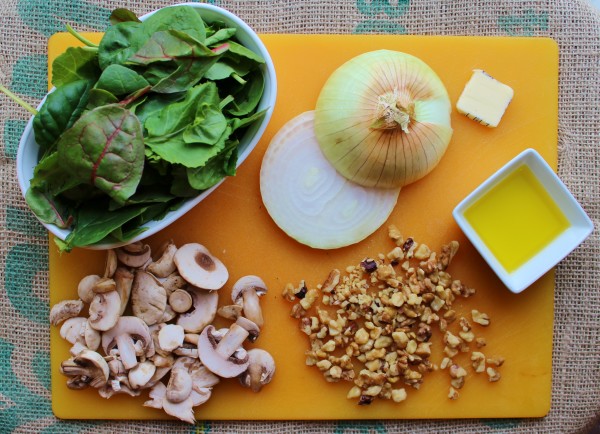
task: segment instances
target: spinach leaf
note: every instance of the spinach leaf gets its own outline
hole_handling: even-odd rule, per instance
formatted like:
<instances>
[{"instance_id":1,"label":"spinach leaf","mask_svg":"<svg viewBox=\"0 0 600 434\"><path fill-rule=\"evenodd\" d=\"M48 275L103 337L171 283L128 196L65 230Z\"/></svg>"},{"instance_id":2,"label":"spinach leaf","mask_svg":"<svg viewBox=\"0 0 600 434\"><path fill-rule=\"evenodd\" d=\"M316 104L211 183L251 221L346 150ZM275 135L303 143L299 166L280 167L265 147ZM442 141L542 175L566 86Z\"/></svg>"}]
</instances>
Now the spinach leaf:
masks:
<instances>
[{"instance_id":1,"label":"spinach leaf","mask_svg":"<svg viewBox=\"0 0 600 434\"><path fill-rule=\"evenodd\" d=\"M134 193L141 177L144 163L144 146L141 125L136 117L128 110L118 105L106 105L85 113L73 126L62 135L57 145L60 162L64 169L79 181L93 185L117 202L122 203Z\"/></svg>"},{"instance_id":2,"label":"spinach leaf","mask_svg":"<svg viewBox=\"0 0 600 434\"><path fill-rule=\"evenodd\" d=\"M234 36L236 32L236 28L223 28L218 30L209 36L205 39L204 44L209 47L222 43L226 41Z\"/></svg>"},{"instance_id":3,"label":"spinach leaf","mask_svg":"<svg viewBox=\"0 0 600 434\"><path fill-rule=\"evenodd\" d=\"M46 153L51 152L54 148L55 143L63 132L74 124L86 107L88 99L88 95L90 87L90 82L86 80L79 80L62 86L49 93L46 100L33 120L33 128L36 142L40 146L42 151Z\"/></svg>"},{"instance_id":4,"label":"spinach leaf","mask_svg":"<svg viewBox=\"0 0 600 434\"><path fill-rule=\"evenodd\" d=\"M141 22L138 18L135 13L125 8L118 8L113 10L109 18L109 22L114 25L123 22Z\"/></svg>"},{"instance_id":5,"label":"spinach leaf","mask_svg":"<svg viewBox=\"0 0 600 434\"><path fill-rule=\"evenodd\" d=\"M212 145L217 143L225 132L227 125L227 120L217 105L213 105L204 103L198 107L194 121L184 129L182 137L185 143L199 143Z\"/></svg>"},{"instance_id":6,"label":"spinach leaf","mask_svg":"<svg viewBox=\"0 0 600 434\"><path fill-rule=\"evenodd\" d=\"M143 24L143 30L146 35L150 36L158 32L173 30L183 32L200 42L204 41L206 37L206 31L205 24L201 17L197 14L195 9L190 6L181 6L177 7L167 7L159 10L146 19Z\"/></svg>"},{"instance_id":7,"label":"spinach leaf","mask_svg":"<svg viewBox=\"0 0 600 434\"><path fill-rule=\"evenodd\" d=\"M240 86L237 92L231 93L234 97L234 101L226 107L225 111L232 115L237 117L244 116L255 110L262 96L264 89L264 78L261 71L257 70L250 74L246 84Z\"/></svg>"},{"instance_id":8,"label":"spinach leaf","mask_svg":"<svg viewBox=\"0 0 600 434\"><path fill-rule=\"evenodd\" d=\"M181 93L175 93L165 94L151 93L136 107L132 109L142 124L142 126L150 115L174 103L179 102L184 99L186 92Z\"/></svg>"},{"instance_id":9,"label":"spinach leaf","mask_svg":"<svg viewBox=\"0 0 600 434\"><path fill-rule=\"evenodd\" d=\"M102 73L95 85L95 89L102 89L107 91L116 96L127 95L144 88L150 84L139 74L131 69L121 65L114 64L108 66Z\"/></svg>"},{"instance_id":10,"label":"spinach leaf","mask_svg":"<svg viewBox=\"0 0 600 434\"><path fill-rule=\"evenodd\" d=\"M88 102L86 108L87 110L91 110L98 107L105 105L118 103L117 97L108 91L101 89L97 89L93 88L89 90L89 95Z\"/></svg>"},{"instance_id":11,"label":"spinach leaf","mask_svg":"<svg viewBox=\"0 0 600 434\"><path fill-rule=\"evenodd\" d=\"M100 42L98 50L98 59L100 67L104 70L111 64L121 64L138 50L146 42L147 36L141 32L142 23L131 21L125 21L109 27L106 31Z\"/></svg>"},{"instance_id":12,"label":"spinach leaf","mask_svg":"<svg viewBox=\"0 0 600 434\"><path fill-rule=\"evenodd\" d=\"M236 172L238 141L230 141L221 153L212 158L201 168L187 168L187 174L188 182L191 187L198 190L205 190L215 185L219 182L226 176L233 176Z\"/></svg>"},{"instance_id":13,"label":"spinach leaf","mask_svg":"<svg viewBox=\"0 0 600 434\"><path fill-rule=\"evenodd\" d=\"M213 104L218 101L218 91L216 85L210 81L190 88L185 94L185 98L182 101L166 105L161 109L156 111L146 118L144 126L146 128L148 137L161 138L172 136L176 133L181 132L194 121L199 105L204 104Z\"/></svg>"},{"instance_id":14,"label":"spinach leaf","mask_svg":"<svg viewBox=\"0 0 600 434\"><path fill-rule=\"evenodd\" d=\"M140 206L125 207L118 210L109 211L106 205L102 203L96 203L95 206L90 205L80 208L76 216L75 224L72 231L66 238L62 249L68 251L75 247L92 245L103 240L115 230L118 229L129 221L143 213L146 207Z\"/></svg>"},{"instance_id":15,"label":"spinach leaf","mask_svg":"<svg viewBox=\"0 0 600 434\"><path fill-rule=\"evenodd\" d=\"M51 82L56 88L75 81L84 80L96 81L100 73L97 57L97 49L92 49L88 47L70 47L62 54L55 59L52 64L52 77Z\"/></svg>"},{"instance_id":16,"label":"spinach leaf","mask_svg":"<svg viewBox=\"0 0 600 434\"><path fill-rule=\"evenodd\" d=\"M183 139L183 134L176 135L178 136L163 139L159 138L148 138L145 143L150 149L164 160L172 164L180 164L186 167L198 167L202 166L211 158L219 153L223 148L223 142L221 141L214 145L209 145L198 143L186 143Z\"/></svg>"}]
</instances>

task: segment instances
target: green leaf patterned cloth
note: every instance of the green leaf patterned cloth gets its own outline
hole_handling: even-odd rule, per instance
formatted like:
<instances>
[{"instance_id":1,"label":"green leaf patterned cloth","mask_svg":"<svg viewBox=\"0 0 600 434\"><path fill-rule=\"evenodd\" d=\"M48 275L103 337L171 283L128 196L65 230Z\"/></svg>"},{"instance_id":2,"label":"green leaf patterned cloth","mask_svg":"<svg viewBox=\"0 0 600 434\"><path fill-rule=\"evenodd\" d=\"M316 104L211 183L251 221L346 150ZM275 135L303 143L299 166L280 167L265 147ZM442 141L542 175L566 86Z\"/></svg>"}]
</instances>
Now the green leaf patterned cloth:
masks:
<instances>
[{"instance_id":1,"label":"green leaf patterned cloth","mask_svg":"<svg viewBox=\"0 0 600 434\"><path fill-rule=\"evenodd\" d=\"M382 433L534 432L553 433L586 432L599 422L600 413L600 239L597 231L558 267L555 306L552 407L548 416L541 419L480 420L277 422L199 422L194 426L172 422L63 421L54 417L51 407L48 312L48 240L46 232L26 206L16 180L15 162L18 143L29 115L0 94L0 193L0 433L103 433L107 432L146 433L260 432L277 433ZM600 217L600 13L586 0L287 0L214 0L216 4L242 17L256 30L263 33L413 34L444 35L549 36L558 42L560 50L559 145L559 174L599 227ZM133 10L139 15L175 2L162 0L1 0L0 5L0 82L35 106L47 91L47 38L69 24L90 31L105 29L111 9L123 6Z\"/></svg>"}]
</instances>

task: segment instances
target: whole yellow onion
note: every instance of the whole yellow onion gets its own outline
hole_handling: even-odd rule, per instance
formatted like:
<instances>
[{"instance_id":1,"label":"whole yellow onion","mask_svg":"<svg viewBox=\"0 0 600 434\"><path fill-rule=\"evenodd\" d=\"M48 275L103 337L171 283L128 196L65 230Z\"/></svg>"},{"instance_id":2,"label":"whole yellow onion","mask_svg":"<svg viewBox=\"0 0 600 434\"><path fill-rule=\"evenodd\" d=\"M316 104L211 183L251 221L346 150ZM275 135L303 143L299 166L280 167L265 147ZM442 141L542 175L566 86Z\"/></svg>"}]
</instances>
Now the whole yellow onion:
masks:
<instances>
[{"instance_id":1,"label":"whole yellow onion","mask_svg":"<svg viewBox=\"0 0 600 434\"><path fill-rule=\"evenodd\" d=\"M452 136L450 119L451 105L447 91L437 74L423 61L409 54L387 50L379 50L362 54L350 60L335 70L324 85L318 98L315 113L315 134L323 154L342 176L365 187L395 188L404 186L425 176L438 164L445 152Z\"/></svg>"}]
</instances>

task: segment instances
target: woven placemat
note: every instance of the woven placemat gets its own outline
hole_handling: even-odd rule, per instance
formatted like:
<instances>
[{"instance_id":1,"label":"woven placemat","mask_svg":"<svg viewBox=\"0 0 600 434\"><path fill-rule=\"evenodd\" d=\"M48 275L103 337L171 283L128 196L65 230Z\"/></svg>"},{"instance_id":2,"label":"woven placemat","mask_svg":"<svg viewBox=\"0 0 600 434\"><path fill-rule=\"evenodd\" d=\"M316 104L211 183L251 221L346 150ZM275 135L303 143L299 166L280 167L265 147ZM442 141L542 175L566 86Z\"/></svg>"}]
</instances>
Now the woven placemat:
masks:
<instances>
[{"instance_id":1,"label":"woven placemat","mask_svg":"<svg viewBox=\"0 0 600 434\"><path fill-rule=\"evenodd\" d=\"M600 240L597 231L558 267L555 306L552 407L547 417L541 419L333 422L201 422L194 426L171 422L60 421L52 415L49 377L48 274L47 233L25 206L16 178L15 161L18 142L29 116L4 96L0 96L0 221L0 432L88 433L115 432L139 433L160 432L333 432L337 433L446 432L533 432L556 433L587 432L597 423L600 414ZM560 46L559 152L559 175L580 202L598 227L600 220L600 14L585 0L528 1L524 0L289 0L267 1L250 0L224 1L212 2L239 15L257 31L267 33L372 33L450 35L547 36L554 38ZM79 29L103 30L111 9L125 6L141 14L175 2L150 0L1 0L0 5L0 81L33 105L38 105L46 90L47 38L70 22Z\"/></svg>"}]
</instances>

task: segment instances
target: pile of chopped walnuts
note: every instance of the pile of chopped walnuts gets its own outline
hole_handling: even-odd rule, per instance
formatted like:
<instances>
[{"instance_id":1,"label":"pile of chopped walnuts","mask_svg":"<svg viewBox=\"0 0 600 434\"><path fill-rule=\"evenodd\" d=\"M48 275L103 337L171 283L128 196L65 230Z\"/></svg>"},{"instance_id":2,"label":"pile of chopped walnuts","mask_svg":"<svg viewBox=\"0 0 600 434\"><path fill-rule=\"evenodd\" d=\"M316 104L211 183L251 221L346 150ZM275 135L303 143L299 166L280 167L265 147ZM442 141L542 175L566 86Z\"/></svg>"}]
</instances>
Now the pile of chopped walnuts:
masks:
<instances>
[{"instance_id":1,"label":"pile of chopped walnuts","mask_svg":"<svg viewBox=\"0 0 600 434\"><path fill-rule=\"evenodd\" d=\"M387 255L381 253L375 258L366 258L358 264L347 267L344 275L337 269L332 270L324 283L309 289L303 280L298 286L288 283L282 293L288 301L299 301L292 306L291 315L300 320L300 328L309 337L310 349L306 353L306 365L317 367L328 382L348 381L353 383L346 398L357 399L359 405L370 404L376 397L401 402L408 397L404 385L419 389L427 373L439 369L448 370L450 380L448 398L457 400L468 370L453 359L459 354L471 352L472 369L476 373L486 373L489 381L494 382L500 379L498 368L505 360L500 357L486 357L482 350L486 343L484 338L476 335L476 327L488 327L491 318L485 313L472 309L470 320L458 314L452 307L456 297L468 298L476 291L450 275L447 270L460 245L455 240L443 246L439 254L410 238L404 239L398 229L392 225L387 233L396 245ZM431 339L436 326L443 335L444 357L439 366L431 360ZM458 331L452 332L451 327L458 327ZM477 348L472 352L471 343Z\"/></svg>"}]
</instances>

